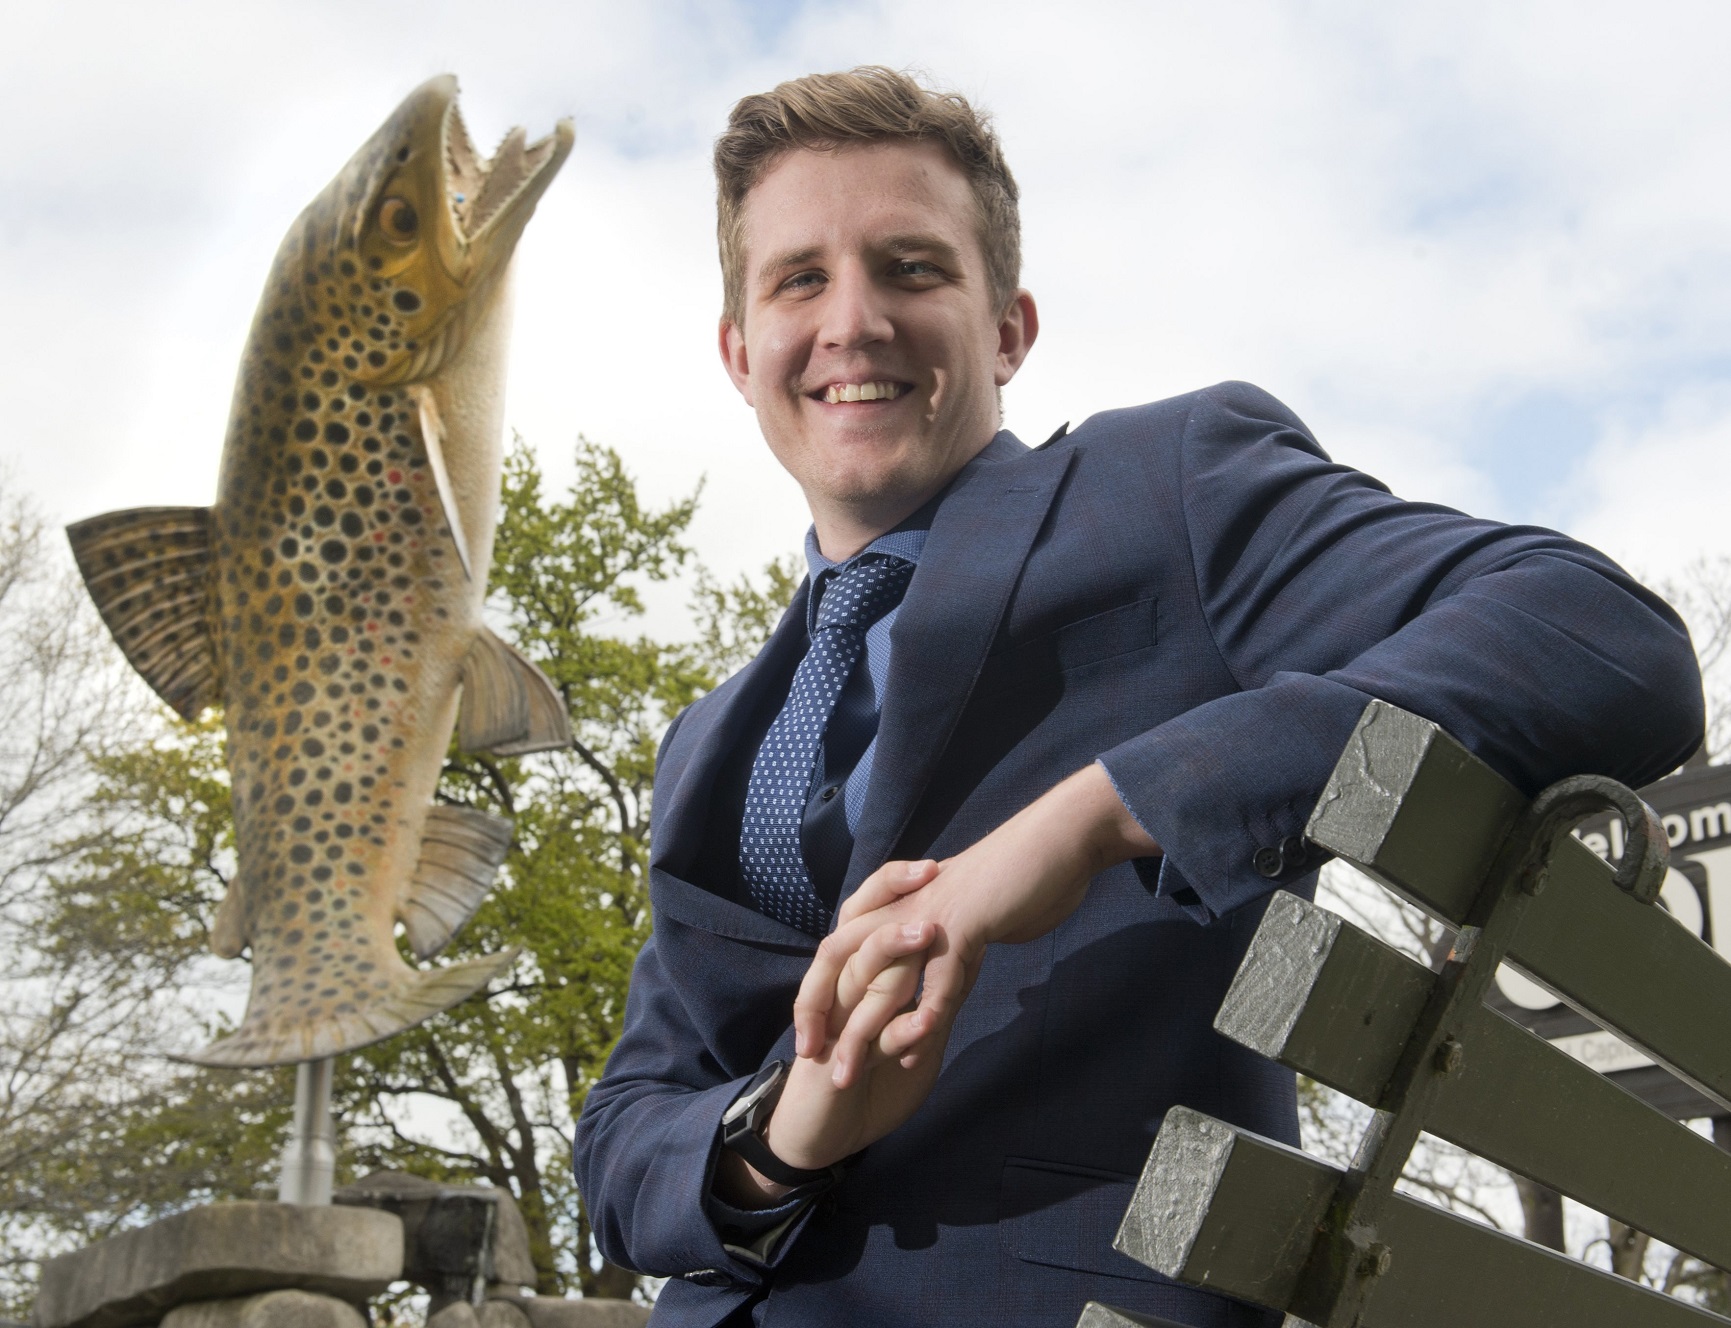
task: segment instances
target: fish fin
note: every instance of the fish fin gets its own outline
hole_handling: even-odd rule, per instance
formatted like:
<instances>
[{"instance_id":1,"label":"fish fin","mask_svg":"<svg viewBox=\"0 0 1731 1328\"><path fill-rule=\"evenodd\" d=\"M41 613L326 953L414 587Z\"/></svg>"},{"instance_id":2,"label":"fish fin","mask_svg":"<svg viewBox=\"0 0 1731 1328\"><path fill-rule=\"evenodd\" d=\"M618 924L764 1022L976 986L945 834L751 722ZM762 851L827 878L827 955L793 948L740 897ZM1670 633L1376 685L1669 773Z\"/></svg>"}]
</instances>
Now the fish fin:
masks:
<instances>
[{"instance_id":1,"label":"fish fin","mask_svg":"<svg viewBox=\"0 0 1731 1328\"><path fill-rule=\"evenodd\" d=\"M219 701L215 652L208 625L211 509L204 507L130 509L90 518L66 527L74 556L93 601L129 662L161 698L186 719L196 719L203 709Z\"/></svg>"},{"instance_id":2,"label":"fish fin","mask_svg":"<svg viewBox=\"0 0 1731 1328\"><path fill-rule=\"evenodd\" d=\"M211 948L218 957L232 959L240 956L247 941L245 917L245 884L238 875L230 880L227 892L218 907L211 931Z\"/></svg>"},{"instance_id":3,"label":"fish fin","mask_svg":"<svg viewBox=\"0 0 1731 1328\"><path fill-rule=\"evenodd\" d=\"M457 1004L484 989L491 980L508 969L520 951L513 949L428 970L405 971L405 980L384 1000L370 1001L354 1011L305 1022L283 1012L261 1013L250 1007L239 1029L195 1052L171 1055L172 1060L218 1067L263 1067L324 1058L364 1047L401 1032Z\"/></svg>"},{"instance_id":4,"label":"fish fin","mask_svg":"<svg viewBox=\"0 0 1731 1328\"><path fill-rule=\"evenodd\" d=\"M510 845L512 829L511 821L473 808L439 805L430 810L422 839L421 854L411 880L408 896L401 912L410 946L417 959L427 959L443 947L472 916L485 897Z\"/></svg>"},{"instance_id":5,"label":"fish fin","mask_svg":"<svg viewBox=\"0 0 1731 1328\"><path fill-rule=\"evenodd\" d=\"M513 647L490 630L482 626L461 665L462 697L459 720L459 744L465 751L515 755L570 746L572 738L564 699L544 673Z\"/></svg>"},{"instance_id":6,"label":"fish fin","mask_svg":"<svg viewBox=\"0 0 1731 1328\"><path fill-rule=\"evenodd\" d=\"M447 467L443 457L444 426L431 390L423 385L414 385L406 389L418 408L421 435L449 531L453 540L466 578L474 581L467 540L461 521Z\"/></svg>"}]
</instances>

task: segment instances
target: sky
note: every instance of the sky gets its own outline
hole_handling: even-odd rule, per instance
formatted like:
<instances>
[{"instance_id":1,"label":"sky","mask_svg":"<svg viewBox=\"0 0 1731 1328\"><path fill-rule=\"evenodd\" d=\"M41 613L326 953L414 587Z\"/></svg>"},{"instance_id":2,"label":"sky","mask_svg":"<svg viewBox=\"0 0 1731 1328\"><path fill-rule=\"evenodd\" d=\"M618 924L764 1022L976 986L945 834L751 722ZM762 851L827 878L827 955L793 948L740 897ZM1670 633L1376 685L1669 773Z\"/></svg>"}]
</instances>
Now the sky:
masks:
<instances>
[{"instance_id":1,"label":"sky","mask_svg":"<svg viewBox=\"0 0 1731 1328\"><path fill-rule=\"evenodd\" d=\"M561 481L578 433L616 448L658 502L706 485L692 542L726 576L797 548L807 520L798 490L773 462L714 351L719 301L708 150L734 100L790 76L872 62L919 70L990 109L1023 192L1025 279L1043 312L1041 341L1006 395L1007 426L1036 442L1062 423L1237 377L1259 383L1300 413L1334 457L1374 473L1401 495L1568 530L1654 578L1731 549L1723 495L1731 490L1731 127L1731 9L1710 3L1387 3L941 0L291 1L0 4L0 279L9 315L0 321L1 463L54 519L212 498L235 368L270 260L289 223L405 93L432 73L455 71L477 143L574 116L578 145L521 243L507 418Z\"/></svg>"}]
</instances>

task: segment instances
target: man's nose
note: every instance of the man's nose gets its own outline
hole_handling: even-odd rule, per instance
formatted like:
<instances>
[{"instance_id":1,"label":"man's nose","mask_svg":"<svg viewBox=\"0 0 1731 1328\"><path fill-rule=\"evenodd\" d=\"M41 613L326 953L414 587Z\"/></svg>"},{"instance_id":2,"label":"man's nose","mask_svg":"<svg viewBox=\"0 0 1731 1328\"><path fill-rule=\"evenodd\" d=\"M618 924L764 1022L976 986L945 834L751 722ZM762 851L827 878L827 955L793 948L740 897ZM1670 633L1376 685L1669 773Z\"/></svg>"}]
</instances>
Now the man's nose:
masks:
<instances>
[{"instance_id":1,"label":"man's nose","mask_svg":"<svg viewBox=\"0 0 1731 1328\"><path fill-rule=\"evenodd\" d=\"M819 334L823 345L838 349L847 349L890 340L894 332L884 292L864 268L850 265L833 273L823 301L823 318Z\"/></svg>"}]
</instances>

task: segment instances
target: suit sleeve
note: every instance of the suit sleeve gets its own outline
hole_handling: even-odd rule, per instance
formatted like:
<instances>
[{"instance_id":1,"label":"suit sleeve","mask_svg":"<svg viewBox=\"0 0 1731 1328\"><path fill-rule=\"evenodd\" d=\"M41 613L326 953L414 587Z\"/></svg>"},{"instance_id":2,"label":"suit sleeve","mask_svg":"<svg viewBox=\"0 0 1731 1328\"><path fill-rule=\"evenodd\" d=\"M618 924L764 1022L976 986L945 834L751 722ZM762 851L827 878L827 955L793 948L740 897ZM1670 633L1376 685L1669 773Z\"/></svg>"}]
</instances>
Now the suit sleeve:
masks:
<instances>
[{"instance_id":1,"label":"suit sleeve","mask_svg":"<svg viewBox=\"0 0 1731 1328\"><path fill-rule=\"evenodd\" d=\"M706 1285L756 1286L776 1260L756 1258L723 1240L709 1214L708 1200L719 1148L720 1117L750 1081L751 1076L731 1077L706 1049L704 1036L686 1011L653 935L639 954L630 983L622 1036L600 1081L590 1091L575 1130L573 1167L600 1250L612 1262L650 1275L686 1277ZM787 1224L775 1242L777 1255L785 1250L805 1214L803 1210L776 1214Z\"/></svg>"},{"instance_id":2,"label":"suit sleeve","mask_svg":"<svg viewBox=\"0 0 1731 1328\"><path fill-rule=\"evenodd\" d=\"M1270 877L1257 869L1255 856L1300 834L1365 704L1377 697L1431 719L1529 795L1569 773L1599 773L1639 786L1674 769L1702 740L1703 705L1699 673L1686 630L1669 607L1601 554L1552 531L1480 521L1443 507L1400 501L1373 479L1329 460L1298 420L1271 396L1245 384L1226 384L1198 395L1184 430L1179 481L1199 604L1221 659L1241 690L1205 703L1105 753L1101 759L1129 810L1166 851L1158 889L1207 919L1305 873L1295 862Z\"/></svg>"}]
</instances>

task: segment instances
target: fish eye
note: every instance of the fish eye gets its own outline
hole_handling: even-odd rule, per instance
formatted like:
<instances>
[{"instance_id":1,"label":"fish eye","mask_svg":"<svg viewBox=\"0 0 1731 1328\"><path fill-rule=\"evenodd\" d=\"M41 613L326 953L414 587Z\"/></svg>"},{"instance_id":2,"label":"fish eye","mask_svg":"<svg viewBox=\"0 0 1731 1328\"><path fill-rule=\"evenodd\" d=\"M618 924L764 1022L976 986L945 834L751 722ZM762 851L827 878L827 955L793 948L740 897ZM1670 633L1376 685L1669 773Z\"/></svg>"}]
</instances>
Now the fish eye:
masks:
<instances>
[{"instance_id":1,"label":"fish eye","mask_svg":"<svg viewBox=\"0 0 1731 1328\"><path fill-rule=\"evenodd\" d=\"M388 240L400 244L409 243L416 238L418 230L418 216L412 204L400 197L393 196L385 198L379 207L378 216L379 226Z\"/></svg>"}]
</instances>

